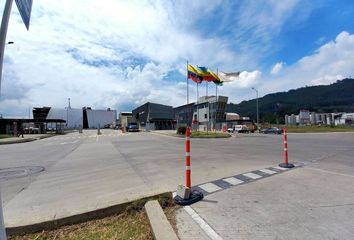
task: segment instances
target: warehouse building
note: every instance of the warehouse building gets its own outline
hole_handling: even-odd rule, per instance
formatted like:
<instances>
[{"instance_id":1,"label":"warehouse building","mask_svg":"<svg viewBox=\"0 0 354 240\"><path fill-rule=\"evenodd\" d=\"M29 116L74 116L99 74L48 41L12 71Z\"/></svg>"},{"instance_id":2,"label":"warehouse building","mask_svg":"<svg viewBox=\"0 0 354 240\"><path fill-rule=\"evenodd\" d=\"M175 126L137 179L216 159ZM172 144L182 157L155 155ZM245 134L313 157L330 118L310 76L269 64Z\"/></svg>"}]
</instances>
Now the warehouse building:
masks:
<instances>
[{"instance_id":1,"label":"warehouse building","mask_svg":"<svg viewBox=\"0 0 354 240\"><path fill-rule=\"evenodd\" d=\"M81 109L68 107L66 108L59 108L45 107L39 108L35 107L37 108L33 108L33 113L34 119L49 120L56 119L60 119L65 121L65 128L69 129L88 128L94 128L115 127L116 123L116 110L112 110L109 108L105 110L94 110L89 107L85 107ZM49 122L46 127L48 129L55 129L56 125Z\"/></svg>"},{"instance_id":2,"label":"warehouse building","mask_svg":"<svg viewBox=\"0 0 354 240\"><path fill-rule=\"evenodd\" d=\"M193 129L207 130L216 129L221 129L223 124L225 121L225 110L228 99L228 97L222 96L204 96L199 98L197 102L189 104L174 108L174 114L178 124L178 126L192 126Z\"/></svg>"},{"instance_id":3,"label":"warehouse building","mask_svg":"<svg viewBox=\"0 0 354 240\"><path fill-rule=\"evenodd\" d=\"M168 130L175 129L176 125L176 121L174 115L173 107L171 106L159 104L147 102L132 111L133 121L137 123L140 129L151 130Z\"/></svg>"}]
</instances>

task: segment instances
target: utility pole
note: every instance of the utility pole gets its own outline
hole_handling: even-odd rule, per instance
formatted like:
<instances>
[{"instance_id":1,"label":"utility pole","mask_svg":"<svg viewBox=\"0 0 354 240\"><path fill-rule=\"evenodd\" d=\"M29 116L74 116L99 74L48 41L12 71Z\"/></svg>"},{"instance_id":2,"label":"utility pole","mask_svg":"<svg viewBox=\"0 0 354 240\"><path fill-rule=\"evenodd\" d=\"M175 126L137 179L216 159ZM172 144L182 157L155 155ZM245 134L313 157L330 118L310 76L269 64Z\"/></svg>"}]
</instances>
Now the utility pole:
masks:
<instances>
[{"instance_id":1,"label":"utility pole","mask_svg":"<svg viewBox=\"0 0 354 240\"><path fill-rule=\"evenodd\" d=\"M258 89L257 89L253 87L252 86L252 91L253 89L256 93L256 107L257 121L257 127L259 127L259 112L258 97Z\"/></svg>"},{"instance_id":2,"label":"utility pole","mask_svg":"<svg viewBox=\"0 0 354 240\"><path fill-rule=\"evenodd\" d=\"M4 52L6 37L8 26L8 24L10 16L13 0L6 0L1 24L0 33L0 95L1 93L1 86L2 72L3 64Z\"/></svg>"}]
</instances>

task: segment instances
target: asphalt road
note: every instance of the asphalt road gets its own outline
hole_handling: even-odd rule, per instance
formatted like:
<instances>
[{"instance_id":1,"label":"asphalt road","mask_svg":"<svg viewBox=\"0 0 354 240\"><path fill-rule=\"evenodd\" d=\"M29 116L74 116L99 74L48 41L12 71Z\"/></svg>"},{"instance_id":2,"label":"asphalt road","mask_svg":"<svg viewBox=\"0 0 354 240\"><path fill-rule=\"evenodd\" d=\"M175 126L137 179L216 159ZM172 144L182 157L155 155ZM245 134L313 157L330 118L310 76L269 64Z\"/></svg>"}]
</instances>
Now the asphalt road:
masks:
<instances>
[{"instance_id":1,"label":"asphalt road","mask_svg":"<svg viewBox=\"0 0 354 240\"><path fill-rule=\"evenodd\" d=\"M21 144L5 145L0 145L0 169L27 166L38 166L45 167L44 171L27 177L5 180L1 182L5 222L7 226L19 226L59 218L124 202L146 196L168 191L174 191L178 184L184 184L184 147L185 139L178 138L152 133L133 133L123 134L117 131L109 130L102 130L102 135L98 136L96 131L92 130L82 134L74 133ZM240 134L235 137L224 139L192 139L192 185L194 185L245 172L277 165L283 158L283 139L281 135ZM310 163L315 166L318 162L328 161L328 169L323 170L340 171L344 174L352 174L354 167L352 159L344 157L336 158L337 155L351 151L354 138L354 134L340 133L328 134L290 134L288 140L290 161Z\"/></svg>"}]
</instances>

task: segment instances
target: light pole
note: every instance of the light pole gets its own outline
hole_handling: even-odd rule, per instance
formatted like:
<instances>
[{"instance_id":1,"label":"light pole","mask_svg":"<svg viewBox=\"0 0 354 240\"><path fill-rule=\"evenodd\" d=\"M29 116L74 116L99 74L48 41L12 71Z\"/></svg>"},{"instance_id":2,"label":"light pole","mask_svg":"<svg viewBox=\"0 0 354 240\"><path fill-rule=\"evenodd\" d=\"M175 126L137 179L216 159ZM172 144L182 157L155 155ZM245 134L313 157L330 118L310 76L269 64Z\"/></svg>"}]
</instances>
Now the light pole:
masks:
<instances>
[{"instance_id":1,"label":"light pole","mask_svg":"<svg viewBox=\"0 0 354 240\"><path fill-rule=\"evenodd\" d=\"M253 89L256 93L256 107L257 121L257 127L259 127L259 114L258 99L258 90L256 88L252 87L252 91Z\"/></svg>"}]
</instances>

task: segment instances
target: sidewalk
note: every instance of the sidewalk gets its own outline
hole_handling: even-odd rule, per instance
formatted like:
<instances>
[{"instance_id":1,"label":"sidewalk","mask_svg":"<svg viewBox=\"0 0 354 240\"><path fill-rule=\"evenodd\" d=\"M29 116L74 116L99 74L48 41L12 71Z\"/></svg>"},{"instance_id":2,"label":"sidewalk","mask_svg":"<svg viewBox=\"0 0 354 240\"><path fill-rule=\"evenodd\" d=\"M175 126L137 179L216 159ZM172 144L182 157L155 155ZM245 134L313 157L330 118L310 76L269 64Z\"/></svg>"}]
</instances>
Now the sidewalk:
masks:
<instances>
[{"instance_id":1,"label":"sidewalk","mask_svg":"<svg viewBox=\"0 0 354 240\"><path fill-rule=\"evenodd\" d=\"M176 216L179 239L269 239L352 239L354 235L354 218L354 207L353 203L354 195L353 189L354 183L354 176L331 171L325 171L313 166L305 166L271 177L226 189L206 196L204 200L190 206L179 209Z\"/></svg>"}]
</instances>

